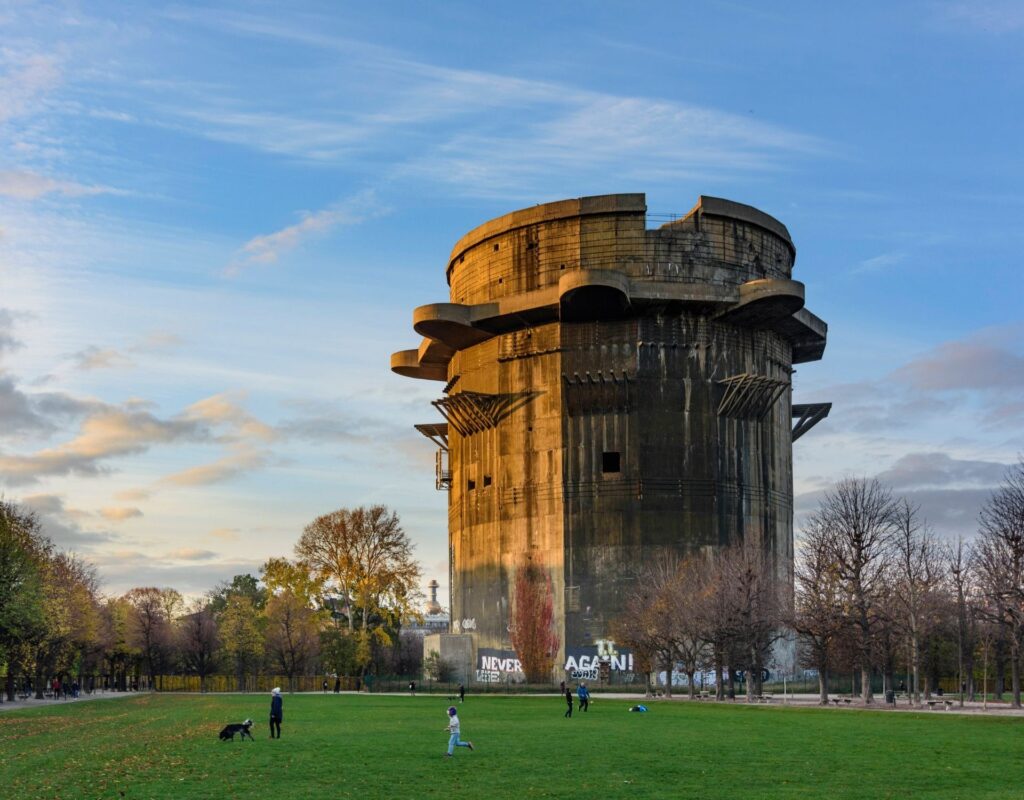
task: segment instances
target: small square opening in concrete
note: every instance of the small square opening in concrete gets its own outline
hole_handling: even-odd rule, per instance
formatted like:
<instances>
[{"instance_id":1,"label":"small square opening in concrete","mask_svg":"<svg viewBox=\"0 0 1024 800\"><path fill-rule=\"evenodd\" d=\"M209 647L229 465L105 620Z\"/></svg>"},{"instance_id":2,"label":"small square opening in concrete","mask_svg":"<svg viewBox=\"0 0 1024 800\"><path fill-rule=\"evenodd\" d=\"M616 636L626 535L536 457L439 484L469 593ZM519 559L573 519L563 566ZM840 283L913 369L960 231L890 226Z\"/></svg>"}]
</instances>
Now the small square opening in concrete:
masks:
<instances>
[{"instance_id":1,"label":"small square opening in concrete","mask_svg":"<svg viewBox=\"0 0 1024 800\"><path fill-rule=\"evenodd\" d=\"M483 478L483 486L486 487L490 486L492 483L492 479L490 475L485 475Z\"/></svg>"},{"instance_id":2,"label":"small square opening in concrete","mask_svg":"<svg viewBox=\"0 0 1024 800\"><path fill-rule=\"evenodd\" d=\"M471 479L467 480L467 491L471 491L475 490L476 486L476 484L475 480Z\"/></svg>"},{"instance_id":3,"label":"small square opening in concrete","mask_svg":"<svg viewBox=\"0 0 1024 800\"><path fill-rule=\"evenodd\" d=\"M612 451L613 452L603 452L602 457L602 473L620 473L620 453Z\"/></svg>"}]
</instances>

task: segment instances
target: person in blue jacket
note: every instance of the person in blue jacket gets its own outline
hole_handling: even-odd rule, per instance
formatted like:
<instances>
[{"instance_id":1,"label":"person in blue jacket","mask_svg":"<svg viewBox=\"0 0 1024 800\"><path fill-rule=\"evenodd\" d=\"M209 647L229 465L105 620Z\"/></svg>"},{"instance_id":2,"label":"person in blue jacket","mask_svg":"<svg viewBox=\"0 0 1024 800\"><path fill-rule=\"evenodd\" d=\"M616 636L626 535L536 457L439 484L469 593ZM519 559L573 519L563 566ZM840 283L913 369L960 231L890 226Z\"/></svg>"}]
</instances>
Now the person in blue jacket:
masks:
<instances>
[{"instance_id":1,"label":"person in blue jacket","mask_svg":"<svg viewBox=\"0 0 1024 800\"><path fill-rule=\"evenodd\" d=\"M588 710L589 704L589 691L584 683L581 682L577 690L579 706L580 711L585 712Z\"/></svg>"},{"instance_id":2,"label":"person in blue jacket","mask_svg":"<svg viewBox=\"0 0 1024 800\"><path fill-rule=\"evenodd\" d=\"M283 701L280 688L276 686L272 691L272 696L270 714L270 738L280 738L281 734L281 725L283 718Z\"/></svg>"}]
</instances>

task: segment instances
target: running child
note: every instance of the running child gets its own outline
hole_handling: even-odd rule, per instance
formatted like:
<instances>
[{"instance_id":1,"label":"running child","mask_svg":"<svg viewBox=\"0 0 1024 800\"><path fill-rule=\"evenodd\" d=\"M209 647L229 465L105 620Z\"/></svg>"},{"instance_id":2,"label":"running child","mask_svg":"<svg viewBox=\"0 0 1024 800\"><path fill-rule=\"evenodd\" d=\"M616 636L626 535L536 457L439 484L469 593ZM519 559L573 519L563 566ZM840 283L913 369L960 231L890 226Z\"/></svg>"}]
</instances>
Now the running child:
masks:
<instances>
[{"instance_id":1,"label":"running child","mask_svg":"<svg viewBox=\"0 0 1024 800\"><path fill-rule=\"evenodd\" d=\"M445 757L452 758L455 747L466 747L472 752L474 748L472 742L467 741L463 742L460 738L460 722L458 717L456 708L453 706L447 709L449 719L447 731L450 735L448 749Z\"/></svg>"}]
</instances>

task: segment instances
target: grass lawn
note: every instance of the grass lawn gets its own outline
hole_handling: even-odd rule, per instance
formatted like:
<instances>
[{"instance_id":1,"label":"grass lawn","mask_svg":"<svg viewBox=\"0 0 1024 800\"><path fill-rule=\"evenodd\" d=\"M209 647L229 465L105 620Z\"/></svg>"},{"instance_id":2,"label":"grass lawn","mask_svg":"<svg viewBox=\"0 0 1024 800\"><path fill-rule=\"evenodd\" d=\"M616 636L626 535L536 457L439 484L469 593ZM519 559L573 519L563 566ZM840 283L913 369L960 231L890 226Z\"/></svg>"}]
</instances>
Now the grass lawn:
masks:
<instances>
[{"instance_id":1,"label":"grass lawn","mask_svg":"<svg viewBox=\"0 0 1024 800\"><path fill-rule=\"evenodd\" d=\"M144 696L57 706L0 714L0 797L21 800L40 798L267 798L271 800L335 798L591 798L685 798L747 800L766 798L1024 798L1024 719L971 717L935 712L921 714L734 706L692 703L650 703L649 714L628 713L629 701L596 698L589 712L563 720L564 703L557 697L469 697L460 710L464 738L474 741L476 752L461 747L446 760L445 698L369 695L285 696L283 739L269 741L266 723L270 696ZM224 723L254 718L256 742L219 743L217 735Z\"/></svg>"}]
</instances>

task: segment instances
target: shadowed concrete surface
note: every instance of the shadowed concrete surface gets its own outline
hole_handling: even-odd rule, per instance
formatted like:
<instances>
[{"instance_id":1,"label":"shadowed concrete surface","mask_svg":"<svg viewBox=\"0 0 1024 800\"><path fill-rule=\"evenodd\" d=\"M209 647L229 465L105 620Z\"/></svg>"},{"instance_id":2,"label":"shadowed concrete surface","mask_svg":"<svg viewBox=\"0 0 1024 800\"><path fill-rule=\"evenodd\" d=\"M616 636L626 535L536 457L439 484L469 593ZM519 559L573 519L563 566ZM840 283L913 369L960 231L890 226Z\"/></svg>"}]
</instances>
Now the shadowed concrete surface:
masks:
<instances>
[{"instance_id":1,"label":"shadowed concrete surface","mask_svg":"<svg viewBox=\"0 0 1024 800\"><path fill-rule=\"evenodd\" d=\"M440 398L432 403L443 418L416 427L438 445L436 485L448 492L453 633L469 635L475 663L479 650L510 652L509 624L516 570L529 563L543 568L551 576L560 666L569 653L601 646L644 567L666 553L683 554L744 541L757 542L772 554L778 577L792 580L792 441L828 414L829 405L792 406L792 365L822 358L828 326L804 307L804 286L791 278L796 250L784 225L756 208L703 195L688 215L649 228L644 194L620 194L566 200L517 211L484 223L457 242L446 265L449 301L421 306L413 312L413 329L424 338L418 347L393 354L391 369L402 376L438 381Z\"/></svg>"}]
</instances>

